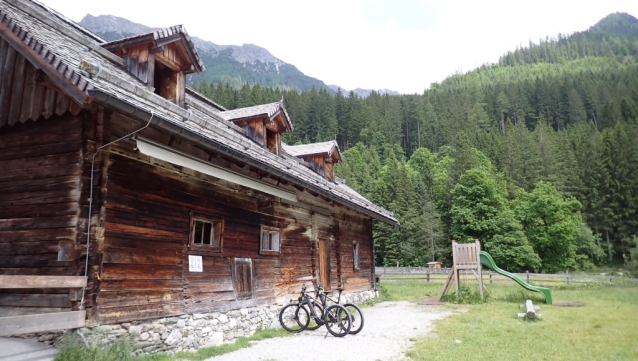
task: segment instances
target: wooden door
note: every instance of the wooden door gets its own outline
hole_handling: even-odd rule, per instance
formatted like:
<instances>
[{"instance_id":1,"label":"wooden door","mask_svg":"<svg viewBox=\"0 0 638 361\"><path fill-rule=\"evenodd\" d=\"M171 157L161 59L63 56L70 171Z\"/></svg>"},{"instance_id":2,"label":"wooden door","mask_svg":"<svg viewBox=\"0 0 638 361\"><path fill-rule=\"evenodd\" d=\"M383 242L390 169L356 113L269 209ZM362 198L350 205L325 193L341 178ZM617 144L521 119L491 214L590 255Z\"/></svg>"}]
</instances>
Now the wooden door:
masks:
<instances>
[{"instance_id":1,"label":"wooden door","mask_svg":"<svg viewBox=\"0 0 638 361\"><path fill-rule=\"evenodd\" d=\"M324 289L329 291L330 287L330 255L329 242L323 239L319 239L319 262L320 280Z\"/></svg>"}]
</instances>

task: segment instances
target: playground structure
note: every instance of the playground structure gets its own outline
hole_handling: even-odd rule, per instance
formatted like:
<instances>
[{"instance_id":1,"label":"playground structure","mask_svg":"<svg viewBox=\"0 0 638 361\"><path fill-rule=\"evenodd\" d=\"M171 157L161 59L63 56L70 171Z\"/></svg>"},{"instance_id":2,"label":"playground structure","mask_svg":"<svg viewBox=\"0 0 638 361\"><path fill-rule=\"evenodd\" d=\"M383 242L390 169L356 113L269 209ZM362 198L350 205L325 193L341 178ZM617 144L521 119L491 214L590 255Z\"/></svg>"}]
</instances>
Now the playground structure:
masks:
<instances>
[{"instance_id":1,"label":"playground structure","mask_svg":"<svg viewBox=\"0 0 638 361\"><path fill-rule=\"evenodd\" d=\"M477 238L474 243L464 244L459 244L452 240L453 260L453 265L439 297L439 299L450 291L453 282L456 284L456 291L458 296L460 289L460 271L465 270L470 270L477 280L479 285L479 291L481 299L483 299L483 289L487 290L482 281L482 265L497 273L507 277L513 280L526 289L531 291L543 293L547 304L552 304L552 298L550 289L546 287L533 286L523 280L515 275L501 269L497 266L489 253L480 250L480 242Z\"/></svg>"}]
</instances>

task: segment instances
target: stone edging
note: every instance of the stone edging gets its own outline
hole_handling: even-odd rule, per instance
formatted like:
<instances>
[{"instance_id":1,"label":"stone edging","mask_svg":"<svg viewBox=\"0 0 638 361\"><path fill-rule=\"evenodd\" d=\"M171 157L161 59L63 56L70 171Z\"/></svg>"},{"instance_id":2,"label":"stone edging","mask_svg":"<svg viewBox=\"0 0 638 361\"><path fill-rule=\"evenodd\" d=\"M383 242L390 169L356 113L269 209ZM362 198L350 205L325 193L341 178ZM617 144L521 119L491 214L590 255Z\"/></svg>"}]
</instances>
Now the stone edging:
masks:
<instances>
[{"instance_id":1,"label":"stone edging","mask_svg":"<svg viewBox=\"0 0 638 361\"><path fill-rule=\"evenodd\" d=\"M280 328L278 317L282 305L272 305L270 306L259 306L245 309L199 314L191 314L173 317L144 321L111 325L102 325L90 328L82 328L78 331L86 338L89 343L96 344L108 343L123 337L130 337L137 342L138 353L194 351L201 347L210 347L232 342L238 337L253 335L257 329ZM371 300L377 297L377 293L373 291L362 291L343 295L341 303L359 303ZM57 343L65 334L65 332L58 332L23 336L28 338L37 337L39 341L49 344ZM66 330L67 334L72 330Z\"/></svg>"}]
</instances>

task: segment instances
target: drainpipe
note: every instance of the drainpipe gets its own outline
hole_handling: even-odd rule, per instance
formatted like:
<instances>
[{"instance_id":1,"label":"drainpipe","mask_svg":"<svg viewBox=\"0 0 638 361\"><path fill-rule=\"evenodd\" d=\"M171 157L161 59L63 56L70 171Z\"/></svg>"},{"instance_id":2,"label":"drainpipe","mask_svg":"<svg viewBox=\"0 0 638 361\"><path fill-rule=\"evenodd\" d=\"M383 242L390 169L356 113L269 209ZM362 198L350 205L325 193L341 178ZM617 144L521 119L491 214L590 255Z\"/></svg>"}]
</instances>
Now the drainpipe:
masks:
<instances>
[{"instance_id":1,"label":"drainpipe","mask_svg":"<svg viewBox=\"0 0 638 361\"><path fill-rule=\"evenodd\" d=\"M94 165L96 156L102 149L131 136L141 131L149 126L154 117L154 113L151 113L150 118L146 124L142 127L138 129L133 132L101 146L96 150L92 157L91 164L90 188L88 216L87 229L86 252L85 265L85 276L88 280L88 268L89 256L90 242L91 230L90 232L91 225L93 194ZM87 286L85 285L83 289L82 296L79 308L80 310L84 310L84 304L85 294Z\"/></svg>"}]
</instances>

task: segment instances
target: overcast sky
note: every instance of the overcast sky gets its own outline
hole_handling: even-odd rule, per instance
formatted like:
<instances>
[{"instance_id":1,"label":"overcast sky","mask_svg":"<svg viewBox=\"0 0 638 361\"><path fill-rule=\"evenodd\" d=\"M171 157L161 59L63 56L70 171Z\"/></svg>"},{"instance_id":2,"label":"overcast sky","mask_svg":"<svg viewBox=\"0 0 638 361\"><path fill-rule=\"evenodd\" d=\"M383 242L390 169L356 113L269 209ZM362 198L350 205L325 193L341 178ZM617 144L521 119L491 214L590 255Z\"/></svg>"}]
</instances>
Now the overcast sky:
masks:
<instances>
[{"instance_id":1,"label":"overcast sky","mask_svg":"<svg viewBox=\"0 0 638 361\"><path fill-rule=\"evenodd\" d=\"M254 44L265 48L278 58L294 65L305 74L349 90L355 88L390 89L405 93L420 93L433 82L439 82L455 72L466 72L482 64L497 62L500 55L532 40L585 30L610 13L623 11L638 17L638 0L543 0L523 1L385 0L325 0L315 1L293 0L182 0L178 1L122 0L95 1L67 0L40 0L77 22L88 13L96 16L109 14L154 27L184 24L190 34L223 45Z\"/></svg>"}]
</instances>

